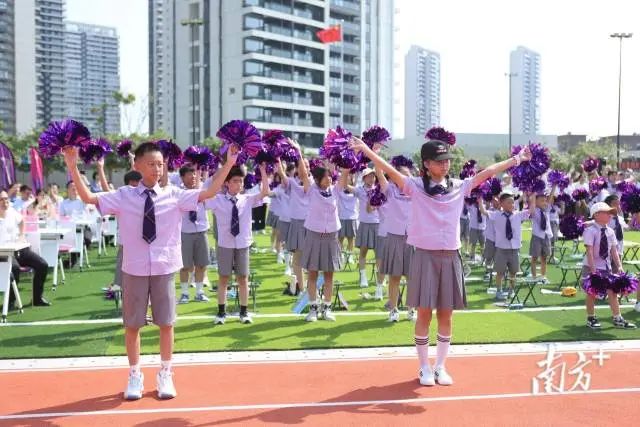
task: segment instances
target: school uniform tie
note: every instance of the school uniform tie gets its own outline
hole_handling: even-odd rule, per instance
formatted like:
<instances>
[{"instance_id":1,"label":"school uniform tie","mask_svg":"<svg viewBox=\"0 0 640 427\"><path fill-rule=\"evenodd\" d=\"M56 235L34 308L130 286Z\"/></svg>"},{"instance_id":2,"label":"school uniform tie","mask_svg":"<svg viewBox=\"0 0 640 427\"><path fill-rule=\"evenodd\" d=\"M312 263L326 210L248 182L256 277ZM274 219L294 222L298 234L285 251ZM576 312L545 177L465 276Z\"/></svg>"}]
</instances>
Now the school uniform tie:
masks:
<instances>
[{"instance_id":1,"label":"school uniform tie","mask_svg":"<svg viewBox=\"0 0 640 427\"><path fill-rule=\"evenodd\" d=\"M542 231L546 231L547 227L547 218L545 213L543 209L540 209L540 216L541 214L540 223L540 227Z\"/></svg>"},{"instance_id":2,"label":"school uniform tie","mask_svg":"<svg viewBox=\"0 0 640 427\"><path fill-rule=\"evenodd\" d=\"M235 196L230 198L231 203L233 204L231 214L232 212L231 221L231 234L235 237L239 234L240 230L239 215L239 213L237 205L237 199Z\"/></svg>"},{"instance_id":3,"label":"school uniform tie","mask_svg":"<svg viewBox=\"0 0 640 427\"><path fill-rule=\"evenodd\" d=\"M325 190L327 191L320 191L320 194L324 197L326 198L331 197L332 194L330 189Z\"/></svg>"},{"instance_id":4,"label":"school uniform tie","mask_svg":"<svg viewBox=\"0 0 640 427\"><path fill-rule=\"evenodd\" d=\"M509 213L503 213L506 218L506 224L505 235L506 237L509 241L513 239L513 232L512 225L510 219L511 214Z\"/></svg>"},{"instance_id":5,"label":"school uniform tie","mask_svg":"<svg viewBox=\"0 0 640 427\"><path fill-rule=\"evenodd\" d=\"M462 211L464 216L467 216L468 214L468 208L466 204L463 207L463 211Z\"/></svg>"},{"instance_id":6,"label":"school uniform tie","mask_svg":"<svg viewBox=\"0 0 640 427\"><path fill-rule=\"evenodd\" d=\"M428 189L427 192L429 195L433 196L445 194L447 193L447 189L443 186L439 184L436 185Z\"/></svg>"},{"instance_id":7,"label":"school uniform tie","mask_svg":"<svg viewBox=\"0 0 640 427\"><path fill-rule=\"evenodd\" d=\"M623 234L622 227L619 220L618 215L614 216L615 227L615 232L616 238L618 241L622 241L623 239Z\"/></svg>"},{"instance_id":8,"label":"school uniform tie","mask_svg":"<svg viewBox=\"0 0 640 427\"><path fill-rule=\"evenodd\" d=\"M153 200L151 196L156 194L154 190L150 189L145 189L143 193L147 195L145 202L144 208L142 237L149 244L156 239L156 230L155 213L154 204Z\"/></svg>"},{"instance_id":9,"label":"school uniform tie","mask_svg":"<svg viewBox=\"0 0 640 427\"><path fill-rule=\"evenodd\" d=\"M483 221L483 217L479 207L478 205L477 210L477 220L478 224L481 224Z\"/></svg>"},{"instance_id":10,"label":"school uniform tie","mask_svg":"<svg viewBox=\"0 0 640 427\"><path fill-rule=\"evenodd\" d=\"M599 256L603 259L607 259L609 251L608 238L607 240L606 232L606 228L604 227L602 228L601 229L600 239L599 252Z\"/></svg>"},{"instance_id":11,"label":"school uniform tie","mask_svg":"<svg viewBox=\"0 0 640 427\"><path fill-rule=\"evenodd\" d=\"M197 211L189 211L189 220L193 223L195 224L197 220Z\"/></svg>"}]
</instances>

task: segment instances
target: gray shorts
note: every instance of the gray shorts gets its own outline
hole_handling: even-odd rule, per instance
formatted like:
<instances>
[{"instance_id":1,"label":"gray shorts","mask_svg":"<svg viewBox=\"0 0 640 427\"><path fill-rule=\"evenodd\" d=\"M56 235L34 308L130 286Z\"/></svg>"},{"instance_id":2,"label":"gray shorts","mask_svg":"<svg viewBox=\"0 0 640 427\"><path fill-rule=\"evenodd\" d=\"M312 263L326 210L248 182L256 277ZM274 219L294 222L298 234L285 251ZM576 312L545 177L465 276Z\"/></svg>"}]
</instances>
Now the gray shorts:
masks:
<instances>
[{"instance_id":1,"label":"gray shorts","mask_svg":"<svg viewBox=\"0 0 640 427\"><path fill-rule=\"evenodd\" d=\"M460 218L460 239L464 241L469 239L469 229L470 231L469 223L469 219L467 218Z\"/></svg>"},{"instance_id":2,"label":"gray shorts","mask_svg":"<svg viewBox=\"0 0 640 427\"><path fill-rule=\"evenodd\" d=\"M202 267L209 265L209 245L206 231L202 232L194 233L181 233L181 243L182 259L184 268L191 268L195 266Z\"/></svg>"},{"instance_id":3,"label":"gray shorts","mask_svg":"<svg viewBox=\"0 0 640 427\"><path fill-rule=\"evenodd\" d=\"M474 245L479 243L482 247L484 245L485 241L485 237L484 230L477 229L473 228L470 228L469 232L469 236L470 244Z\"/></svg>"},{"instance_id":4,"label":"gray shorts","mask_svg":"<svg viewBox=\"0 0 640 427\"><path fill-rule=\"evenodd\" d=\"M496 249L495 246L495 242L489 239L486 239L484 248L483 257L487 265L492 264L494 261Z\"/></svg>"},{"instance_id":5,"label":"gray shorts","mask_svg":"<svg viewBox=\"0 0 640 427\"><path fill-rule=\"evenodd\" d=\"M548 257L551 252L551 243L549 237L542 238L532 235L530 243L529 254L532 257Z\"/></svg>"},{"instance_id":6,"label":"gray shorts","mask_svg":"<svg viewBox=\"0 0 640 427\"><path fill-rule=\"evenodd\" d=\"M140 328L146 324L146 317L149 300L151 301L153 323L159 326L164 326L173 325L176 319L175 302L175 284L174 273L162 275L144 276L135 276L122 272L123 306L123 321L125 327L136 328Z\"/></svg>"},{"instance_id":7,"label":"gray shorts","mask_svg":"<svg viewBox=\"0 0 640 427\"><path fill-rule=\"evenodd\" d=\"M219 276L230 276L234 271L236 276L249 276L249 247L237 249L238 248L229 248L217 247L218 269Z\"/></svg>"},{"instance_id":8,"label":"gray shorts","mask_svg":"<svg viewBox=\"0 0 640 427\"><path fill-rule=\"evenodd\" d=\"M122 272L123 250L123 246L120 244L118 244L118 250L116 258L116 267L115 265L113 284L122 286Z\"/></svg>"},{"instance_id":9,"label":"gray shorts","mask_svg":"<svg viewBox=\"0 0 640 427\"><path fill-rule=\"evenodd\" d=\"M515 275L519 270L520 265L519 254L519 249L509 249L495 248L494 265L494 269L496 273L503 274L508 271L511 275Z\"/></svg>"}]
</instances>

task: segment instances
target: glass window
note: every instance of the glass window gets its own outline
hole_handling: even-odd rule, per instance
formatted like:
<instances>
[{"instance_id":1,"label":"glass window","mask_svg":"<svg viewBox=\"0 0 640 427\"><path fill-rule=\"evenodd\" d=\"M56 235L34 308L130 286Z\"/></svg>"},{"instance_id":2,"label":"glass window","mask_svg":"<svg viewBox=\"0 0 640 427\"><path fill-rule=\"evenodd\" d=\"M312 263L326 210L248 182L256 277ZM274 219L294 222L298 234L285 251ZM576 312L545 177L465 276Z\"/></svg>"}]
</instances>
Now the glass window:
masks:
<instances>
[{"instance_id":1,"label":"glass window","mask_svg":"<svg viewBox=\"0 0 640 427\"><path fill-rule=\"evenodd\" d=\"M248 38L244 40L244 46L245 52L259 52L263 50L264 45L262 40Z\"/></svg>"},{"instance_id":2,"label":"glass window","mask_svg":"<svg viewBox=\"0 0 640 427\"><path fill-rule=\"evenodd\" d=\"M245 84L244 87L244 98L246 99L262 97L262 89L261 85L255 84Z\"/></svg>"},{"instance_id":3,"label":"glass window","mask_svg":"<svg viewBox=\"0 0 640 427\"><path fill-rule=\"evenodd\" d=\"M247 75L262 75L264 71L264 64L260 62L252 61L245 61L244 64L244 74Z\"/></svg>"},{"instance_id":4,"label":"glass window","mask_svg":"<svg viewBox=\"0 0 640 427\"><path fill-rule=\"evenodd\" d=\"M262 29L263 27L263 22L262 18L254 15L245 15L244 20L244 29Z\"/></svg>"},{"instance_id":5,"label":"glass window","mask_svg":"<svg viewBox=\"0 0 640 427\"><path fill-rule=\"evenodd\" d=\"M259 121L264 119L264 111L262 108L258 107L245 107L245 119L248 120L257 120Z\"/></svg>"}]
</instances>

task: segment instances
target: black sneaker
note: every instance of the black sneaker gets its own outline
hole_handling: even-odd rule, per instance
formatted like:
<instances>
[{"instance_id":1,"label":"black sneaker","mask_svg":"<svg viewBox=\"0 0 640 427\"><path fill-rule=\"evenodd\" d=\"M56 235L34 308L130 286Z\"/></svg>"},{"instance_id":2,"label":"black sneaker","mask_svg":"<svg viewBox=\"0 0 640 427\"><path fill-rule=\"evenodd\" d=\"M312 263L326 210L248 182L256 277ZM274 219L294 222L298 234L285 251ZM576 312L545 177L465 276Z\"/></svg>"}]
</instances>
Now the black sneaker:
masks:
<instances>
[{"instance_id":1,"label":"black sneaker","mask_svg":"<svg viewBox=\"0 0 640 427\"><path fill-rule=\"evenodd\" d=\"M636 325L635 324L625 320L625 319L621 317L615 318L614 316L613 321L614 327L624 329L636 329Z\"/></svg>"},{"instance_id":2,"label":"black sneaker","mask_svg":"<svg viewBox=\"0 0 640 427\"><path fill-rule=\"evenodd\" d=\"M591 328L592 329L597 329L601 328L601 325L597 318L598 317L592 316L587 318L587 327Z\"/></svg>"}]
</instances>

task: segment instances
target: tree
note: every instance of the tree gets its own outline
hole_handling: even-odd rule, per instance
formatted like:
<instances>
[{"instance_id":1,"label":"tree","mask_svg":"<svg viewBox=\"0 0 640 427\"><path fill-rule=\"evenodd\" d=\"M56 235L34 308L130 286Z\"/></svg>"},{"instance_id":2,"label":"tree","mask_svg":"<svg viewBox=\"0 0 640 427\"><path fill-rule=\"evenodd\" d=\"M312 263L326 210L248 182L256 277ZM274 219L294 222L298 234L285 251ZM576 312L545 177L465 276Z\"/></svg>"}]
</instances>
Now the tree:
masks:
<instances>
[{"instance_id":1,"label":"tree","mask_svg":"<svg viewBox=\"0 0 640 427\"><path fill-rule=\"evenodd\" d=\"M466 161L464 153L464 149L460 146L452 146L449 151L455 156L451 161L451 165L450 170L452 175L458 175L461 170L463 165ZM412 158L417 168L421 170L422 168L422 162L420 152L415 152Z\"/></svg>"},{"instance_id":2,"label":"tree","mask_svg":"<svg viewBox=\"0 0 640 427\"><path fill-rule=\"evenodd\" d=\"M589 156L595 156L593 157L604 159L608 164L615 165L616 161L615 155L616 151L616 144L610 139L608 139L603 142L595 141L588 141L581 144L569 151L570 163L574 170L581 170L581 163Z\"/></svg>"}]
</instances>

